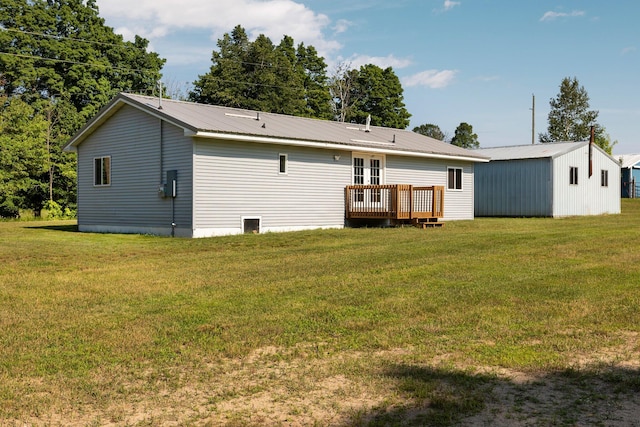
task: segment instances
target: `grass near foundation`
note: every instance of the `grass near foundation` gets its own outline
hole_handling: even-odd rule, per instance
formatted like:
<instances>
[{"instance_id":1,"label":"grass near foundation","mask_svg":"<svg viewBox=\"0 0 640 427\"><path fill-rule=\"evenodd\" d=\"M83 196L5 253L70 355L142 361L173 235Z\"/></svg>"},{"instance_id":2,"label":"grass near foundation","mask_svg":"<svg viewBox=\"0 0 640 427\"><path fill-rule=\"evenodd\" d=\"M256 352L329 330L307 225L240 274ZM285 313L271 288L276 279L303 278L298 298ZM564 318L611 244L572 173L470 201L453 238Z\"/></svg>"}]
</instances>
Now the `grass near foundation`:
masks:
<instances>
[{"instance_id":1,"label":"grass near foundation","mask_svg":"<svg viewBox=\"0 0 640 427\"><path fill-rule=\"evenodd\" d=\"M486 415L510 425L532 420L543 425L595 424L626 415L615 410L640 389L640 292L640 202L624 199L622 215L557 219L484 219L447 223L443 229L348 229L187 240L135 235L109 235L76 233L74 222L0 222L0 424L75 425L441 425L480 422ZM557 400L542 398L542 387L553 387Z\"/></svg>"}]
</instances>

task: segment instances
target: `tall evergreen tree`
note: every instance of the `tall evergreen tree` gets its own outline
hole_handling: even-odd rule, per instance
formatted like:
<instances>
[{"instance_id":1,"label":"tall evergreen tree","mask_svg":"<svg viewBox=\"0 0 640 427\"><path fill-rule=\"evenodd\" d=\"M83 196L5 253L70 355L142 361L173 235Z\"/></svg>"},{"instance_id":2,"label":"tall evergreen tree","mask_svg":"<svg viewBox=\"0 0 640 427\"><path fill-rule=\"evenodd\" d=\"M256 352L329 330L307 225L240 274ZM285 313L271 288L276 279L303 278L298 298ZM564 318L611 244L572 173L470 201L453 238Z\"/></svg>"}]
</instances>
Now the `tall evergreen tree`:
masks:
<instances>
[{"instance_id":1,"label":"tall evergreen tree","mask_svg":"<svg viewBox=\"0 0 640 427\"><path fill-rule=\"evenodd\" d=\"M63 206L72 205L75 199L75 186L74 182L75 157L60 151L67 139L119 91L147 92L156 87L164 61L155 53L147 53L148 41L137 36L134 42L126 42L109 27L99 15L96 0L3 0L0 4L0 92L11 101L18 97L33 108L35 116L45 117L49 129L42 137L41 145L48 148L46 174L38 179L43 179L45 188L51 187L45 199L52 197ZM30 203L37 212L40 196L35 194Z\"/></svg>"},{"instance_id":2,"label":"tall evergreen tree","mask_svg":"<svg viewBox=\"0 0 640 427\"><path fill-rule=\"evenodd\" d=\"M453 137L450 144L464 148L471 149L479 147L478 135L474 133L471 125L463 121L456 129Z\"/></svg>"},{"instance_id":3,"label":"tall evergreen tree","mask_svg":"<svg viewBox=\"0 0 640 427\"><path fill-rule=\"evenodd\" d=\"M399 79L391 67L384 69L372 64L362 65L353 77L354 83L350 97L355 100L353 107L346 116L346 121L354 121L363 124L369 114L371 117L371 125L382 126L403 129L407 127L411 116L407 110L403 101L403 89Z\"/></svg>"},{"instance_id":4,"label":"tall evergreen tree","mask_svg":"<svg viewBox=\"0 0 640 427\"><path fill-rule=\"evenodd\" d=\"M328 87L329 81L327 75L327 66L323 58L319 56L316 50L313 46L306 47L303 43L299 43L296 53L297 63L297 70L303 77L303 83L305 95L307 113L305 115L312 117L323 119L332 119L333 117L330 92Z\"/></svg>"},{"instance_id":5,"label":"tall evergreen tree","mask_svg":"<svg viewBox=\"0 0 640 427\"><path fill-rule=\"evenodd\" d=\"M285 35L278 45L274 45L272 41L264 35L259 35L254 42L249 41L245 29L237 25L230 34L225 34L217 43L218 49L212 52L212 65L208 73L200 76L194 83L194 88L190 94L190 99L197 102L259 110L291 115L326 118L330 116L330 98L326 75L326 66L323 60L312 46L306 47L301 43L296 49L293 38Z\"/></svg>"},{"instance_id":6,"label":"tall evergreen tree","mask_svg":"<svg viewBox=\"0 0 640 427\"><path fill-rule=\"evenodd\" d=\"M208 73L200 76L198 80L194 83L194 87L189 96L191 100L202 103L235 107L247 107L246 100L248 93L248 86L245 80L244 62L246 58L250 43L245 30L240 26L236 26L231 33L226 33L217 41L218 50L212 52L212 65Z\"/></svg>"},{"instance_id":7,"label":"tall evergreen tree","mask_svg":"<svg viewBox=\"0 0 640 427\"><path fill-rule=\"evenodd\" d=\"M589 97L584 87L580 85L576 77L571 78L567 77L562 80L560 87L560 91L556 97L550 100L550 111L548 117L548 126L547 133L538 135L542 143L548 142L571 141L575 142L588 140L590 137L590 126L597 126L596 120L598 115L598 111L589 110ZM596 127L598 136L603 131Z\"/></svg>"}]
</instances>

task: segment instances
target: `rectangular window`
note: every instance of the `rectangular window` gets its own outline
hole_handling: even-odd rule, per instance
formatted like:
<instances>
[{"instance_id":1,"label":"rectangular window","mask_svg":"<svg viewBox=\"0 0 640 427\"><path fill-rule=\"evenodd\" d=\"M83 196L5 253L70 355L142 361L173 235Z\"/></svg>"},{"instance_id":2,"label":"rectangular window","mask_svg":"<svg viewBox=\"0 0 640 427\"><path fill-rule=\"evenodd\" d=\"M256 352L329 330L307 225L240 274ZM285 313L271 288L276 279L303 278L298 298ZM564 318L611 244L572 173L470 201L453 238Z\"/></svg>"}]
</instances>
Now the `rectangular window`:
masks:
<instances>
[{"instance_id":1,"label":"rectangular window","mask_svg":"<svg viewBox=\"0 0 640 427\"><path fill-rule=\"evenodd\" d=\"M462 180L463 172L462 168L448 168L448 179L447 188L450 190L462 190Z\"/></svg>"},{"instance_id":2,"label":"rectangular window","mask_svg":"<svg viewBox=\"0 0 640 427\"><path fill-rule=\"evenodd\" d=\"M578 168L576 167L570 167L570 185L578 185Z\"/></svg>"},{"instance_id":3,"label":"rectangular window","mask_svg":"<svg viewBox=\"0 0 640 427\"><path fill-rule=\"evenodd\" d=\"M286 154L280 154L279 157L279 173L282 174L287 174L287 163L288 155Z\"/></svg>"},{"instance_id":4,"label":"rectangular window","mask_svg":"<svg viewBox=\"0 0 640 427\"><path fill-rule=\"evenodd\" d=\"M104 157L94 158L94 186L109 186L111 182L110 181L110 176L111 170L110 163L111 157L107 156Z\"/></svg>"},{"instance_id":5,"label":"rectangular window","mask_svg":"<svg viewBox=\"0 0 640 427\"><path fill-rule=\"evenodd\" d=\"M601 170L601 186L604 187L608 187L608 170Z\"/></svg>"}]
</instances>

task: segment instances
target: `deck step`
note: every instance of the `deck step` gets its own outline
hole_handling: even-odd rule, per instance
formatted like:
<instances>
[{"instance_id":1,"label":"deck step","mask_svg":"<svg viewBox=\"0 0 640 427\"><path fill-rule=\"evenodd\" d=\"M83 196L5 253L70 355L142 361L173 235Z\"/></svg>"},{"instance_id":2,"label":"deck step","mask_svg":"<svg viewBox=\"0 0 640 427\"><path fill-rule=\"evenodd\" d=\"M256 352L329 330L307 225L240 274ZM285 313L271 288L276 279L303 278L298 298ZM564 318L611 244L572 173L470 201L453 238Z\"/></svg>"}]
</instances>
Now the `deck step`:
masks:
<instances>
[{"instance_id":1,"label":"deck step","mask_svg":"<svg viewBox=\"0 0 640 427\"><path fill-rule=\"evenodd\" d=\"M429 228L440 227L444 227L444 225L446 224L442 223L429 222L425 223L424 222L417 226L420 227L424 229Z\"/></svg>"},{"instance_id":2,"label":"deck step","mask_svg":"<svg viewBox=\"0 0 640 427\"><path fill-rule=\"evenodd\" d=\"M429 228L439 227L443 227L445 223L439 222L438 223L438 218L431 218L427 219L415 219L412 221L414 226L424 229Z\"/></svg>"}]
</instances>

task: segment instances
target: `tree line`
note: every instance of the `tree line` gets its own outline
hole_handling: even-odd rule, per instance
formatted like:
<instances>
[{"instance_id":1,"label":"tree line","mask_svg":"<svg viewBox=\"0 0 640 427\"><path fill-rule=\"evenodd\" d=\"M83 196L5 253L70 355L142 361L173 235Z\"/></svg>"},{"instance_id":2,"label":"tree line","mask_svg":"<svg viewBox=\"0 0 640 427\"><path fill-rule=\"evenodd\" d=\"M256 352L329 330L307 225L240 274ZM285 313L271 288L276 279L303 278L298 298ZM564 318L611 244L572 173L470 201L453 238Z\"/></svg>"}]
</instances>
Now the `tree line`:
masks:
<instances>
[{"instance_id":1,"label":"tree line","mask_svg":"<svg viewBox=\"0 0 640 427\"><path fill-rule=\"evenodd\" d=\"M37 216L45 206L52 212L72 213L76 202L76 161L74 155L62 152L62 147L75 132L116 94L121 91L148 92L154 88L165 60L152 52L147 52L148 41L137 36L133 42L126 42L100 19L95 0L3 0L0 9L0 217L16 217L22 209L32 210Z\"/></svg>"},{"instance_id":2,"label":"tree line","mask_svg":"<svg viewBox=\"0 0 640 427\"><path fill-rule=\"evenodd\" d=\"M148 51L149 41L138 36L132 41L126 41L103 22L95 0L4 0L0 6L0 217L17 217L21 210L32 210L37 216L44 208L58 216L73 215L76 202L76 155L61 151L68 139L119 92L156 94L165 60L156 53ZM382 68L370 63L354 69L347 63L339 63L330 74L324 60L313 47L295 41L286 35L276 44L263 34L251 41L244 28L238 25L219 39L212 54L210 70L196 79L192 90L184 97L190 101L361 124L370 116L372 125L403 129L408 127L411 115L404 104L403 88L392 67ZM584 128L594 124L598 114L588 110L588 96L575 78L563 80L560 94L550 102L549 131L540 137L541 142L585 139ZM432 123L416 126L413 131L466 148L478 148L480 143L470 124L462 121L451 138ZM597 126L597 142L611 150L612 144L603 127Z\"/></svg>"}]
</instances>

